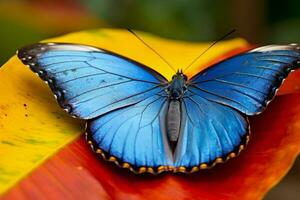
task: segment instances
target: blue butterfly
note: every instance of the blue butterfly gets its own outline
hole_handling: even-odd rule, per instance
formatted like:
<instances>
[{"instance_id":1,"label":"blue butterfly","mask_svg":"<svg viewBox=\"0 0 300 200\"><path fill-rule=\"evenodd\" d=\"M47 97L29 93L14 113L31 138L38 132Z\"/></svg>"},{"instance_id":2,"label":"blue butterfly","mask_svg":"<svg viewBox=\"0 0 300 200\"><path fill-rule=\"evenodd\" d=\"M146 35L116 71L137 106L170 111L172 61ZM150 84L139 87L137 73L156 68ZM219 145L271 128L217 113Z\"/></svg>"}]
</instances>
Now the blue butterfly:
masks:
<instances>
[{"instance_id":1,"label":"blue butterfly","mask_svg":"<svg viewBox=\"0 0 300 200\"><path fill-rule=\"evenodd\" d=\"M19 50L18 55L19 59L33 71L39 75L51 88L60 106L74 117L87 120L87 127L86 132L88 140L94 150L108 160L138 173L146 172L159 173L163 171L184 172L192 172L210 167L236 156L245 146L249 139L250 129L247 117L259 114L264 110L275 95L277 90L290 72L300 67L300 46L295 44L264 46L230 58L208 68L189 79L182 71L176 72L170 82L157 72L146 66L117 54L106 50L84 45L60 43L38 43Z\"/></svg>"}]
</instances>

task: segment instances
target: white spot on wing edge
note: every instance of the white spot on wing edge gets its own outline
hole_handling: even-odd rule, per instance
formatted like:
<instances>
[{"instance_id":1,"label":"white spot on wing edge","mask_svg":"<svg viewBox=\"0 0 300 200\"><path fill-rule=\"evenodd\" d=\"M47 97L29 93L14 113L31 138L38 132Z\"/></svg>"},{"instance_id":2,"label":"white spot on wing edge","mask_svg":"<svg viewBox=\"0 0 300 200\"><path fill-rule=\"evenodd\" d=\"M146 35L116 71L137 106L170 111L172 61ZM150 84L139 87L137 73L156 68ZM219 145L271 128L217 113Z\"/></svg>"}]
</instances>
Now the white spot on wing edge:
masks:
<instances>
[{"instance_id":1,"label":"white spot on wing edge","mask_svg":"<svg viewBox=\"0 0 300 200\"><path fill-rule=\"evenodd\" d=\"M58 44L54 43L45 43L45 45L46 45L48 49L53 50L64 50L81 51L98 51L103 52L102 50L95 47L83 45L77 44L62 44L56 43Z\"/></svg>"},{"instance_id":2,"label":"white spot on wing edge","mask_svg":"<svg viewBox=\"0 0 300 200\"><path fill-rule=\"evenodd\" d=\"M278 50L295 50L299 48L297 48L299 44L292 43L294 44L284 45L269 45L256 48L248 52L264 52Z\"/></svg>"}]
</instances>

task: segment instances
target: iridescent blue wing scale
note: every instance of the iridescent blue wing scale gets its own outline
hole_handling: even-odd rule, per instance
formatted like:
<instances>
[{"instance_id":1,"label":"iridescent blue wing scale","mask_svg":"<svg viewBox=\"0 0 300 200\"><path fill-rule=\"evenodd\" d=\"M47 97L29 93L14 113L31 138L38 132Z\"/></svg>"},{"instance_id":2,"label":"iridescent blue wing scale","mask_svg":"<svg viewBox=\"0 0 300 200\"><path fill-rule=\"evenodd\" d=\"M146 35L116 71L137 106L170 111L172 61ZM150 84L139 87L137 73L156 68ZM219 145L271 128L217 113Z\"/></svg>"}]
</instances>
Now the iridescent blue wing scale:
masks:
<instances>
[{"instance_id":1,"label":"iridescent blue wing scale","mask_svg":"<svg viewBox=\"0 0 300 200\"><path fill-rule=\"evenodd\" d=\"M253 115L261 113L274 96L277 90L289 73L299 67L299 61L300 55L299 46L295 45L271 45L258 48L246 53L233 57L213 66L198 74L190 80L190 87L189 91L195 94L212 101L232 107L247 115Z\"/></svg>"},{"instance_id":2,"label":"iridescent blue wing scale","mask_svg":"<svg viewBox=\"0 0 300 200\"><path fill-rule=\"evenodd\" d=\"M88 120L87 132L90 140L94 141L93 148L97 151L104 151L109 155L117 157L122 162L136 166L153 166L168 165L171 159L169 151L168 143L165 139L164 127L163 123L167 101L166 94L164 88L168 82L162 75L143 65L113 53L100 49L88 46L74 44L52 43L40 43L21 49L18 53L18 57L44 80L48 83L55 95L61 107L74 116L79 118Z\"/></svg>"},{"instance_id":3,"label":"iridescent blue wing scale","mask_svg":"<svg viewBox=\"0 0 300 200\"><path fill-rule=\"evenodd\" d=\"M175 165L188 167L197 166L204 168L211 166L218 162L222 162L226 160L230 157L234 157L244 146L249 138L249 130L247 120L247 115L255 115L261 113L273 98L277 90L289 73L300 66L300 45L272 45L258 48L246 53L238 55L215 65L199 73L189 80L187 90L183 99L183 118L181 134L175 156Z\"/></svg>"},{"instance_id":4,"label":"iridescent blue wing scale","mask_svg":"<svg viewBox=\"0 0 300 200\"><path fill-rule=\"evenodd\" d=\"M99 151L105 159L109 159L111 155L118 158L117 164L121 166L131 163L130 167L141 167L145 166L157 168L160 166L165 166L172 165L172 156L166 136L165 129L163 128L165 123L165 115L168 103L166 99L158 95L154 95L132 106L120 109L116 111L109 113L89 122L88 131L94 144L102 149L94 148L95 152ZM102 152L103 149L105 153Z\"/></svg>"},{"instance_id":5,"label":"iridescent blue wing scale","mask_svg":"<svg viewBox=\"0 0 300 200\"><path fill-rule=\"evenodd\" d=\"M248 139L248 128L247 119L241 113L234 109L208 100L197 95L188 92L182 103L182 113L184 117L182 125L182 133L179 138L175 154L175 166L178 167L182 166L191 168L194 166L198 166L201 164L211 164L215 162L217 158L222 158L227 156L232 152L239 152L241 143L245 143Z\"/></svg>"},{"instance_id":6,"label":"iridescent blue wing scale","mask_svg":"<svg viewBox=\"0 0 300 200\"><path fill-rule=\"evenodd\" d=\"M43 79L49 84L57 99L60 106L74 116L83 119L90 119L119 108L135 104L146 98L162 91L162 86L167 83L166 79L156 72L143 65L104 50L88 46L71 44L57 44L51 43L45 44L41 43L24 48L18 52L19 58Z\"/></svg>"}]
</instances>

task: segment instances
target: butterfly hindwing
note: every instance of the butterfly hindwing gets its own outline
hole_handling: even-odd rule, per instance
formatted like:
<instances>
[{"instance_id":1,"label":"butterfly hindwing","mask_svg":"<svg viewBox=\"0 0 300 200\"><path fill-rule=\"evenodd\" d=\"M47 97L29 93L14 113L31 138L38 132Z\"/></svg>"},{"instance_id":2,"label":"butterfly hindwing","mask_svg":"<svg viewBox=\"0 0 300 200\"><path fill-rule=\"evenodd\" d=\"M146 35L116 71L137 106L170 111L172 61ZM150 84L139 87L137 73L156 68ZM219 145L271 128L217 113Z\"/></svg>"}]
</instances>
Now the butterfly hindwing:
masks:
<instances>
[{"instance_id":1,"label":"butterfly hindwing","mask_svg":"<svg viewBox=\"0 0 300 200\"><path fill-rule=\"evenodd\" d=\"M248 139L248 123L245 117L239 112L226 106L213 102L209 101L204 98L197 96L195 96L188 92L183 100L182 107L182 113L183 117L182 126L182 133L180 136L175 154L175 166L180 167L180 166L189 167L198 166L203 163L210 164L214 163L217 158L226 158L230 153L234 151L238 152L241 144L245 144Z\"/></svg>"},{"instance_id":2,"label":"butterfly hindwing","mask_svg":"<svg viewBox=\"0 0 300 200\"><path fill-rule=\"evenodd\" d=\"M101 151L105 151L109 155L117 158L120 165L123 163L130 163L131 166L138 167L147 166L154 167L172 165L171 161L172 157L164 128L165 120L165 115L167 107L167 101L165 98L158 95L154 95L134 105L113 111L89 122L88 131L89 137L94 145L94 150L100 148Z\"/></svg>"},{"instance_id":3,"label":"butterfly hindwing","mask_svg":"<svg viewBox=\"0 0 300 200\"><path fill-rule=\"evenodd\" d=\"M96 117L112 110L127 106L132 105L146 98L162 91L161 86L168 82L160 74L140 64L104 50L88 46L72 44L48 43L40 43L21 49L18 53L18 57L44 80L48 83L56 96L59 104L73 116L85 119L90 119Z\"/></svg>"}]
</instances>

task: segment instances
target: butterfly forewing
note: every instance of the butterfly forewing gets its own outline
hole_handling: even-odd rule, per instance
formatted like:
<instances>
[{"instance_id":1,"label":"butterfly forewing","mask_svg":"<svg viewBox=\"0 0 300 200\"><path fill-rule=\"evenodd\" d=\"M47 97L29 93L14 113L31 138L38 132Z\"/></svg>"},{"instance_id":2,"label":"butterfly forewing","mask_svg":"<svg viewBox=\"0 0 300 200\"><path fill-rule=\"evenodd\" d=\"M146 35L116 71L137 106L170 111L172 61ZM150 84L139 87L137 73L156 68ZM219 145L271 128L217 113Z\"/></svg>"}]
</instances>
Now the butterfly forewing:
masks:
<instances>
[{"instance_id":1,"label":"butterfly forewing","mask_svg":"<svg viewBox=\"0 0 300 200\"><path fill-rule=\"evenodd\" d=\"M43 44L41 43L21 49L18 53L18 57L50 85L60 104L63 108L68 110L70 114L83 119L90 119L119 108L132 105L145 99L146 98L162 91L162 86L168 82L158 73L142 65L119 56L115 55L103 50L88 46L71 44Z\"/></svg>"},{"instance_id":2,"label":"butterfly forewing","mask_svg":"<svg viewBox=\"0 0 300 200\"><path fill-rule=\"evenodd\" d=\"M249 52L233 57L211 67L204 71L199 73L190 80L189 89L194 95L198 95L211 101L232 107L247 115L254 115L262 112L269 102L274 97L275 93L289 73L293 70L299 68L299 63L300 55L299 46L295 45L272 45L270 46L260 47Z\"/></svg>"}]
</instances>

